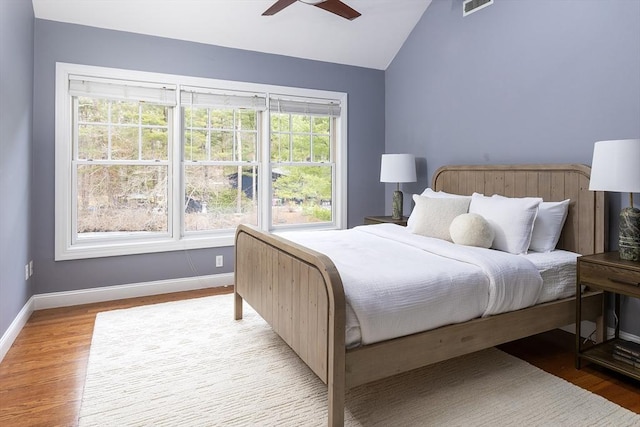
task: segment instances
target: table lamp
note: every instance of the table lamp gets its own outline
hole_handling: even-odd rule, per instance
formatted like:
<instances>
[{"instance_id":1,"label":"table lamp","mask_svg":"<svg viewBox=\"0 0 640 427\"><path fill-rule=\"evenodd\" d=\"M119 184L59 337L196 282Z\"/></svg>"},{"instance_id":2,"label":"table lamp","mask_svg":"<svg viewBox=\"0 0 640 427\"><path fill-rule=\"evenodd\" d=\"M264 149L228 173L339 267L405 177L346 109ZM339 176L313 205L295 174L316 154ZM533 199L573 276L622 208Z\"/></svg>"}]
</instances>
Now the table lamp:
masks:
<instances>
[{"instance_id":1,"label":"table lamp","mask_svg":"<svg viewBox=\"0 0 640 427\"><path fill-rule=\"evenodd\" d=\"M620 213L619 238L618 242L620 258L624 260L640 261L640 210L633 206L633 193L640 193L640 139L629 139L625 140L613 140L596 142L594 148L589 189L597 191L628 192L630 206L622 209Z\"/></svg>"},{"instance_id":2,"label":"table lamp","mask_svg":"<svg viewBox=\"0 0 640 427\"><path fill-rule=\"evenodd\" d=\"M392 219L401 219L403 216L403 194L400 190L400 183L412 182L416 182L416 174L415 159L412 154L383 154L381 160L380 182L389 183L396 183L397 187L393 194Z\"/></svg>"}]
</instances>

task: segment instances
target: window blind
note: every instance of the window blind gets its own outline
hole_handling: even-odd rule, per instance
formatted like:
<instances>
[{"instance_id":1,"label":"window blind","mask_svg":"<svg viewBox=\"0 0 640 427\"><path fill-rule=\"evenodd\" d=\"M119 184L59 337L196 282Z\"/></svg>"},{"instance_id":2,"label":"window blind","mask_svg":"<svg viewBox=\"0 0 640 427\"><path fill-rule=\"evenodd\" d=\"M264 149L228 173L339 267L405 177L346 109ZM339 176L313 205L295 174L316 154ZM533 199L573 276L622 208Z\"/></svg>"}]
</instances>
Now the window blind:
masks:
<instances>
[{"instance_id":1,"label":"window blind","mask_svg":"<svg viewBox=\"0 0 640 427\"><path fill-rule=\"evenodd\" d=\"M144 84L136 82L100 79L91 79L80 76L69 76L69 94L73 96L81 96L111 99L115 100L145 102L170 106L176 106L176 92L175 88L159 85Z\"/></svg>"},{"instance_id":2,"label":"window blind","mask_svg":"<svg viewBox=\"0 0 640 427\"><path fill-rule=\"evenodd\" d=\"M270 100L270 108L272 112L295 114L301 114L327 116L339 117L341 112L340 101L318 100L300 100L272 97Z\"/></svg>"},{"instance_id":3,"label":"window blind","mask_svg":"<svg viewBox=\"0 0 640 427\"><path fill-rule=\"evenodd\" d=\"M266 110L266 95L257 93L227 92L218 92L201 90L195 89L185 89L181 90L181 106L207 107L237 109L250 109L262 111Z\"/></svg>"}]
</instances>

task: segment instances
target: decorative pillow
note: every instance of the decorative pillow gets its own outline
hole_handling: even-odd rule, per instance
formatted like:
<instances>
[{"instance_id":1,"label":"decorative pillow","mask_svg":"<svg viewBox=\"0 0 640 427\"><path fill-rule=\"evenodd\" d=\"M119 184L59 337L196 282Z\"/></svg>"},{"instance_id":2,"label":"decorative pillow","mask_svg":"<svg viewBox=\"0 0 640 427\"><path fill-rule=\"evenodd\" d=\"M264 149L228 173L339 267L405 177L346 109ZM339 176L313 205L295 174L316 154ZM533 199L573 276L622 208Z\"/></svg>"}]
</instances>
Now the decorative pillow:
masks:
<instances>
[{"instance_id":1,"label":"decorative pillow","mask_svg":"<svg viewBox=\"0 0 640 427\"><path fill-rule=\"evenodd\" d=\"M482 215L489 223L495 232L492 248L515 254L522 254L528 251L534 223L542 198L522 198L488 197L473 193L468 212Z\"/></svg>"},{"instance_id":2,"label":"decorative pillow","mask_svg":"<svg viewBox=\"0 0 640 427\"><path fill-rule=\"evenodd\" d=\"M473 246L485 248L490 248L492 244L495 234L493 229L489 223L480 215L473 213L466 213L460 215L453 219L450 226L450 234L453 242L460 245Z\"/></svg>"},{"instance_id":3,"label":"decorative pillow","mask_svg":"<svg viewBox=\"0 0 640 427\"><path fill-rule=\"evenodd\" d=\"M409 218L413 218L411 231L416 234L447 240L451 242L451 236L449 231L450 225L454 218L463 213L467 212L470 201L468 198L430 198L417 195L413 195L415 206Z\"/></svg>"},{"instance_id":4,"label":"decorative pillow","mask_svg":"<svg viewBox=\"0 0 640 427\"><path fill-rule=\"evenodd\" d=\"M441 191L436 192L430 188L426 188L421 194L420 197L439 198L460 198L465 199L469 201L471 200L471 196L467 196L448 193ZM407 222L407 228L413 231L415 228L415 218L410 215ZM413 196L416 197L416 195Z\"/></svg>"},{"instance_id":5,"label":"decorative pillow","mask_svg":"<svg viewBox=\"0 0 640 427\"><path fill-rule=\"evenodd\" d=\"M549 252L554 250L558 241L567 216L570 199L559 202L542 202L539 206L538 214L535 220L529 250L539 252Z\"/></svg>"}]
</instances>

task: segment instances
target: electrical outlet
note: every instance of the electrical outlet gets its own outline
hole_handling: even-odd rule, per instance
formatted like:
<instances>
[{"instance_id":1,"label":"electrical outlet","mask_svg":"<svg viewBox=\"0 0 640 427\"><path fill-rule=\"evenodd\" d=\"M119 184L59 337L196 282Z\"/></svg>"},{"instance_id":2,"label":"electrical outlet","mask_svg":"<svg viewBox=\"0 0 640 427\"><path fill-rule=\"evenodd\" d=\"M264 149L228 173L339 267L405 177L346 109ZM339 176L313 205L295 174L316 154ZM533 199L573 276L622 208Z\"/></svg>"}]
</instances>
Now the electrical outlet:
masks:
<instances>
[{"instance_id":1,"label":"electrical outlet","mask_svg":"<svg viewBox=\"0 0 640 427\"><path fill-rule=\"evenodd\" d=\"M29 278L29 264L25 264L25 280L28 280Z\"/></svg>"},{"instance_id":2,"label":"electrical outlet","mask_svg":"<svg viewBox=\"0 0 640 427\"><path fill-rule=\"evenodd\" d=\"M216 256L215 264L217 268L222 267L223 267L223 256L221 255L217 255L219 256Z\"/></svg>"},{"instance_id":3,"label":"electrical outlet","mask_svg":"<svg viewBox=\"0 0 640 427\"><path fill-rule=\"evenodd\" d=\"M29 276L31 277L33 274L33 260L30 260L29 263Z\"/></svg>"}]
</instances>

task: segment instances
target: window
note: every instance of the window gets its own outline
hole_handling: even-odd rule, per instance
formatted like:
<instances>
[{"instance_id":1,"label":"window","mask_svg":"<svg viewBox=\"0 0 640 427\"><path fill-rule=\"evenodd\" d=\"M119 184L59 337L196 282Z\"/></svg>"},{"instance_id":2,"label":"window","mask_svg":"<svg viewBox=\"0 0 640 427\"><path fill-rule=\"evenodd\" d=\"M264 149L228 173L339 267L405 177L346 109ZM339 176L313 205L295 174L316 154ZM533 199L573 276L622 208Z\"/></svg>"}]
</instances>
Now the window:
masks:
<instances>
[{"instance_id":1,"label":"window","mask_svg":"<svg viewBox=\"0 0 640 427\"><path fill-rule=\"evenodd\" d=\"M334 143L335 119L339 116L340 106L333 103L319 103L299 100L295 101L273 97L270 102L270 156L272 175L272 223L274 227L286 225L332 222L334 215L333 210L334 156L335 152Z\"/></svg>"},{"instance_id":2,"label":"window","mask_svg":"<svg viewBox=\"0 0 640 427\"><path fill-rule=\"evenodd\" d=\"M259 166L259 126L266 108L266 100L264 95L206 93L204 89L182 90L183 121L184 125L183 147L185 199L185 216L184 229L186 233L213 232L232 232L239 223L258 225L259 204L256 189Z\"/></svg>"},{"instance_id":3,"label":"window","mask_svg":"<svg viewBox=\"0 0 640 427\"><path fill-rule=\"evenodd\" d=\"M246 223L268 230L299 228L342 228L346 218L346 95L342 93L261 85L58 63L56 79L56 260L84 258L232 245L236 225Z\"/></svg>"},{"instance_id":4,"label":"window","mask_svg":"<svg viewBox=\"0 0 640 427\"><path fill-rule=\"evenodd\" d=\"M73 132L71 158L73 187L77 196L71 201L75 219L73 238L75 243L100 239L106 240L125 236L129 238L153 235L166 236L171 232L165 207L169 196L168 187L169 168L171 159L172 112L175 101L175 91L164 88L138 88L128 85L86 80L71 75L69 90L72 96L72 124Z\"/></svg>"}]
</instances>

